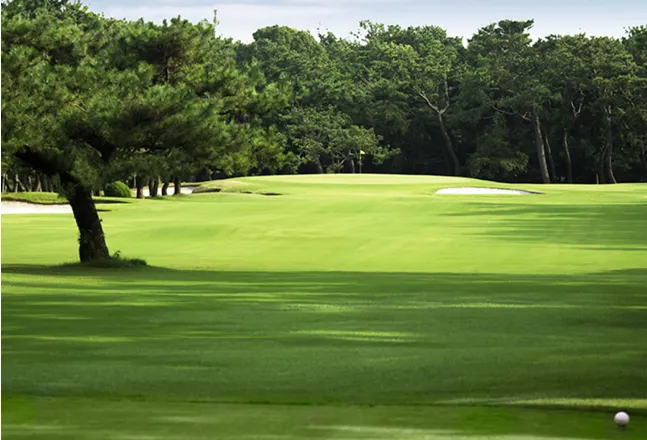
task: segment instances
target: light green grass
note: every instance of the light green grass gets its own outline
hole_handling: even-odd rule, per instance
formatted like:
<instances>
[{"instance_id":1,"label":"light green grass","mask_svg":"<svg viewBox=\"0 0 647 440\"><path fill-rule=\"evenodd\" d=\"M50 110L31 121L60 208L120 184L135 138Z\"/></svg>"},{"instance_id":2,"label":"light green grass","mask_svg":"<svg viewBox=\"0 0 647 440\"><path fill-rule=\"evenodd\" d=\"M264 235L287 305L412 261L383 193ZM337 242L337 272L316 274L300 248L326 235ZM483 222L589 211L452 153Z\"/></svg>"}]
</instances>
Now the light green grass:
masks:
<instances>
[{"instance_id":1,"label":"light green grass","mask_svg":"<svg viewBox=\"0 0 647 440\"><path fill-rule=\"evenodd\" d=\"M367 176L278 176L213 182L208 185L252 188L254 194L212 193L165 200L144 200L101 214L111 251L145 259L157 268L111 271L51 266L76 259L73 216L2 216L3 433L12 437L65 438L175 438L184 431L191 438L437 438L442 439L647 438L647 345L647 187L643 185L591 186L510 186L541 191L542 195L435 196L436 189L449 186L507 186L420 176ZM625 408L633 415L630 429L621 433L611 425L612 413ZM284 196L261 196L260 192L276 192Z\"/></svg>"},{"instance_id":2,"label":"light green grass","mask_svg":"<svg viewBox=\"0 0 647 440\"><path fill-rule=\"evenodd\" d=\"M291 440L295 439L378 440L471 440L497 439L501 440L560 439L641 439L639 429L619 430L609 422L609 415L596 413L499 408L441 407L406 407L308 406L166 403L143 401L109 401L93 399L65 399L61 406L61 399L45 400L6 399L4 403L13 407L3 418L3 438L45 438L54 440L83 439L149 439L162 440L189 439L220 439L224 440L255 439Z\"/></svg>"},{"instance_id":3,"label":"light green grass","mask_svg":"<svg viewBox=\"0 0 647 440\"><path fill-rule=\"evenodd\" d=\"M57 193L47 192L18 192L14 193L2 193L2 201L11 201L24 202L38 204L66 204L68 201Z\"/></svg>"}]
</instances>

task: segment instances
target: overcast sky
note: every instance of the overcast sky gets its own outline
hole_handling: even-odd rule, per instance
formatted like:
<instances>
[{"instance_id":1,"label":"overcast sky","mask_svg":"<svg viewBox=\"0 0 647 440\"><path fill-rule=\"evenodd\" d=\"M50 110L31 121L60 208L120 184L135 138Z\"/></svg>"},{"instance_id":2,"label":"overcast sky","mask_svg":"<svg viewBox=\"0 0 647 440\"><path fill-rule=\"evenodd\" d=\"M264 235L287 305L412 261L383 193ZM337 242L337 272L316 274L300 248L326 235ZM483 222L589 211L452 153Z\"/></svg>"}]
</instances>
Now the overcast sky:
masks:
<instances>
[{"instance_id":1,"label":"overcast sky","mask_svg":"<svg viewBox=\"0 0 647 440\"><path fill-rule=\"evenodd\" d=\"M387 24L414 25L426 24L439 26L447 30L450 35L470 38L478 28L502 19L534 19L533 37L540 37L552 34L571 34L584 32L590 35L622 37L625 27L647 24L647 0L493 0L258 0L83 0L92 10L116 18L138 19L142 16L145 20L159 22L163 19L180 15L192 21L207 19L211 21L214 9L218 12L218 34L247 42L251 41L253 32L262 27L278 24L311 31L316 34L317 29L328 30L339 36L347 36L349 32L358 29L358 23L362 20L370 20Z\"/></svg>"}]
</instances>

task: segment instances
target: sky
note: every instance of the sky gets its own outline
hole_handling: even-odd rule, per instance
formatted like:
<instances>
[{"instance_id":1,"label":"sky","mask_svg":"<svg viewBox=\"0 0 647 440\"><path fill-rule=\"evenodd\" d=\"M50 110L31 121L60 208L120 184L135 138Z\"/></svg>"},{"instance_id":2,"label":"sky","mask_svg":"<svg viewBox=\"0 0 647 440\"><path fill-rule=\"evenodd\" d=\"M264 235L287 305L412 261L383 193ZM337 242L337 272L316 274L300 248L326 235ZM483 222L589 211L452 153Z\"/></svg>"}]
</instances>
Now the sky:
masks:
<instances>
[{"instance_id":1,"label":"sky","mask_svg":"<svg viewBox=\"0 0 647 440\"><path fill-rule=\"evenodd\" d=\"M434 25L446 29L449 35L469 39L479 28L503 19L525 20L534 19L536 24L531 31L532 38L537 38L553 34L568 34L585 33L589 35L621 37L628 26L647 25L647 0L469 0L241 0L81 0L92 10L114 18L138 19L143 17L147 21L160 22L164 19L179 16L196 22L202 19L213 20L213 11L217 10L218 21L217 34L246 42L253 41L252 33L260 28L277 24L310 31L316 35L317 30L333 32L336 36L347 37L351 31L358 30L360 21L367 20L388 24L398 24L403 26Z\"/></svg>"}]
</instances>

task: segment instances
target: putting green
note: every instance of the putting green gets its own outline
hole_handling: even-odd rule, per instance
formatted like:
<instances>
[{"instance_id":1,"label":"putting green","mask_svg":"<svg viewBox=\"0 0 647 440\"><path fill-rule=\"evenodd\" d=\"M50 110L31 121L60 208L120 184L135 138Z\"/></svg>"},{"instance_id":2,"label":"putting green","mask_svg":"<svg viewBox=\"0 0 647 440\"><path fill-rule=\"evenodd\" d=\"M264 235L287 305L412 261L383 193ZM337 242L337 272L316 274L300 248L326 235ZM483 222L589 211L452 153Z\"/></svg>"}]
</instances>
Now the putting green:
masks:
<instances>
[{"instance_id":1,"label":"putting green","mask_svg":"<svg viewBox=\"0 0 647 440\"><path fill-rule=\"evenodd\" d=\"M194 438L536 438L646 438L647 384L644 368L647 334L647 189L646 185L580 186L509 185L419 176L273 176L208 183L223 192L101 206L110 250L147 259L155 268L107 271L53 266L76 258L76 236L72 215L17 215L2 217L2 348L3 434L18 438L175 438L184 431ZM439 187L484 185L542 191L542 195L434 195ZM621 433L611 422L615 410L626 410L633 416L629 429Z\"/></svg>"}]
</instances>

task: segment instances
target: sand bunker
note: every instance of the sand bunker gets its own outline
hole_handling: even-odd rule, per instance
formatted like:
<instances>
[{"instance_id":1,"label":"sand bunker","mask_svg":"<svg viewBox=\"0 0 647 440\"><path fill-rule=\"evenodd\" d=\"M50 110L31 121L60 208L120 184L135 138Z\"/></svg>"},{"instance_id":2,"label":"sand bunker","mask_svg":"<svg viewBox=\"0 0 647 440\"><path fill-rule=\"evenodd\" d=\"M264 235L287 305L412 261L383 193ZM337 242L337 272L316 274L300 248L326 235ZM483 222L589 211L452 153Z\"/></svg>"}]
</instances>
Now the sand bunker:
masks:
<instances>
[{"instance_id":1,"label":"sand bunker","mask_svg":"<svg viewBox=\"0 0 647 440\"><path fill-rule=\"evenodd\" d=\"M60 205L47 205L8 201L2 201L1 206L1 215L10 214L71 214L72 210L71 206L66 204Z\"/></svg>"},{"instance_id":2,"label":"sand bunker","mask_svg":"<svg viewBox=\"0 0 647 440\"><path fill-rule=\"evenodd\" d=\"M505 194L516 195L535 194L528 191L512 189L493 188L471 187L456 187L454 188L446 188L438 190L435 194L455 194L466 195L489 194Z\"/></svg>"}]
</instances>

